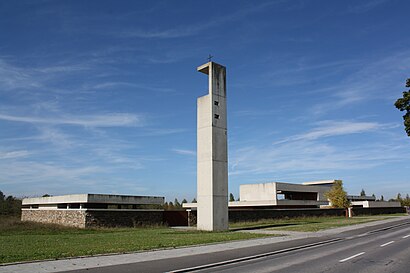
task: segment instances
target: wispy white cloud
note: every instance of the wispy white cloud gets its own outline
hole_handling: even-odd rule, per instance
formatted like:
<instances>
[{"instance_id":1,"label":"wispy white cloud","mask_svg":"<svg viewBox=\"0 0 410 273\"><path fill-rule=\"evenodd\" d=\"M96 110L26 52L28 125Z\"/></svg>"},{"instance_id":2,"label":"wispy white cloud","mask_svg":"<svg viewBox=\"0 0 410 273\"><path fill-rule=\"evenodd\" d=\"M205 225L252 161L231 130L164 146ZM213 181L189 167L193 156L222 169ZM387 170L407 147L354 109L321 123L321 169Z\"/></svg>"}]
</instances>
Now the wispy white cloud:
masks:
<instances>
[{"instance_id":1,"label":"wispy white cloud","mask_svg":"<svg viewBox=\"0 0 410 273\"><path fill-rule=\"evenodd\" d=\"M386 57L373 60L363 60L362 67L356 71L351 73L333 86L322 90L323 102L314 105L311 109L312 113L319 115L365 101L382 100L386 100L393 101L402 88L405 79L408 75L410 68L410 50L405 50L389 55Z\"/></svg>"},{"instance_id":2,"label":"wispy white cloud","mask_svg":"<svg viewBox=\"0 0 410 273\"><path fill-rule=\"evenodd\" d=\"M230 175L246 175L250 174L259 175L266 175L272 177L302 177L307 174L314 176L312 177L322 176L327 173L367 169L395 162L399 162L403 160L403 154L400 147L394 138L389 141L374 141L367 143L361 143L349 142L349 145L344 145L345 142L323 142L321 138L330 138L336 136L348 136L352 134L368 134L373 137L391 129L392 125L371 122L337 121L324 121L311 130L304 133L288 137L282 140L276 141L271 145L257 145L230 149ZM410 158L410 155L406 155L405 158Z\"/></svg>"},{"instance_id":3,"label":"wispy white cloud","mask_svg":"<svg viewBox=\"0 0 410 273\"><path fill-rule=\"evenodd\" d=\"M65 73L76 72L85 70L89 70L91 68L86 64L79 64L75 65L68 65L52 66L46 67L36 68L33 70L39 72L44 73Z\"/></svg>"},{"instance_id":4,"label":"wispy white cloud","mask_svg":"<svg viewBox=\"0 0 410 273\"><path fill-rule=\"evenodd\" d=\"M225 14L220 16L216 18L209 18L205 21L201 20L199 24L187 24L183 26L177 27L171 29L157 30L148 30L136 29L119 32L115 32L123 37L150 38L166 39L175 38L179 38L191 36L196 35L207 29L218 26L223 23L234 21L242 18L247 15L265 10L269 6L282 2L283 1L275 1L273 2L267 2L252 6L247 7L236 11L230 14Z\"/></svg>"},{"instance_id":5,"label":"wispy white cloud","mask_svg":"<svg viewBox=\"0 0 410 273\"><path fill-rule=\"evenodd\" d=\"M196 156L196 151L192 150L180 149L172 149L172 151L178 154L183 155Z\"/></svg>"},{"instance_id":6,"label":"wispy white cloud","mask_svg":"<svg viewBox=\"0 0 410 273\"><path fill-rule=\"evenodd\" d=\"M47 87L47 83L49 80L62 75L67 75L68 73L79 72L86 70L90 70L91 68L88 63L69 64L63 65L37 66L27 67L19 66L10 62L6 62L5 60L0 58L0 87L4 90L28 89L29 90L42 88L43 89Z\"/></svg>"},{"instance_id":7,"label":"wispy white cloud","mask_svg":"<svg viewBox=\"0 0 410 273\"><path fill-rule=\"evenodd\" d=\"M70 167L49 163L27 161L11 162L4 162L0 164L1 169L6 169L9 171L2 173L1 184L10 183L17 184L22 183L26 184L34 182L47 181L50 183L50 179L54 179L56 182L79 181L90 175L95 174L105 173L107 170L101 167L97 166Z\"/></svg>"},{"instance_id":8,"label":"wispy white cloud","mask_svg":"<svg viewBox=\"0 0 410 273\"><path fill-rule=\"evenodd\" d=\"M76 145L80 144L78 140L75 141L71 139L71 137L56 128L47 126L48 127L41 127L37 128L40 130L40 135L35 137L32 137L31 140L45 142L45 143L49 143L61 149L64 149L71 148Z\"/></svg>"},{"instance_id":9,"label":"wispy white cloud","mask_svg":"<svg viewBox=\"0 0 410 273\"><path fill-rule=\"evenodd\" d=\"M99 83L91 86L88 88L95 89L117 89L123 87L128 87L142 89L150 91L167 93L176 91L174 89L165 87L158 87L145 84L134 83L128 82L102 82L104 83Z\"/></svg>"},{"instance_id":10,"label":"wispy white cloud","mask_svg":"<svg viewBox=\"0 0 410 273\"><path fill-rule=\"evenodd\" d=\"M70 116L72 117L62 116L57 118L47 117L18 116L8 115L4 114L0 114L0 120L12 121L16 122L35 123L43 124L64 125L73 125L89 127L108 127L131 126L141 126L143 122L143 118L139 115L126 113L117 113L113 114L102 114L98 115L78 116Z\"/></svg>"},{"instance_id":11,"label":"wispy white cloud","mask_svg":"<svg viewBox=\"0 0 410 273\"><path fill-rule=\"evenodd\" d=\"M33 75L26 69L21 68L12 65L1 59L0 60L0 86L3 90L13 90L17 88L37 88L41 86L40 82L33 77Z\"/></svg>"},{"instance_id":12,"label":"wispy white cloud","mask_svg":"<svg viewBox=\"0 0 410 273\"><path fill-rule=\"evenodd\" d=\"M235 116L242 117L260 117L270 115L272 115L279 112L279 110L259 110L254 109L250 110L242 110L236 111L233 113Z\"/></svg>"},{"instance_id":13,"label":"wispy white cloud","mask_svg":"<svg viewBox=\"0 0 410 273\"><path fill-rule=\"evenodd\" d=\"M308 140L315 140L320 138L361 133L373 131L380 129L384 127L389 126L373 122L367 122L345 121L336 121L328 120L326 121L319 122L319 126L316 127L310 131L302 134L289 137L283 140L278 141L273 144L275 144L287 142L291 141Z\"/></svg>"},{"instance_id":14,"label":"wispy white cloud","mask_svg":"<svg viewBox=\"0 0 410 273\"><path fill-rule=\"evenodd\" d=\"M372 0L370 1L358 2L358 4L350 7L348 10L349 12L354 13L363 13L369 11L382 5L387 2L389 1L387 0Z\"/></svg>"},{"instance_id":15,"label":"wispy white cloud","mask_svg":"<svg viewBox=\"0 0 410 273\"><path fill-rule=\"evenodd\" d=\"M314 82L319 82L324 81L337 75L343 75L346 71L350 71L362 66L361 62L357 60L344 60L324 62L320 62L312 57L300 56L297 57L293 56L275 56L282 65L280 66L272 65L272 61L269 59L262 61L262 65L265 64L268 68L265 72L261 74L261 78L256 85L263 88L270 87L292 87L294 86L298 88L302 85ZM311 91L309 89L308 93L317 93L317 90Z\"/></svg>"},{"instance_id":16,"label":"wispy white cloud","mask_svg":"<svg viewBox=\"0 0 410 273\"><path fill-rule=\"evenodd\" d=\"M162 136L174 134L179 134L187 131L187 129L179 128L144 128L144 130L143 130L136 135L141 136Z\"/></svg>"},{"instance_id":17,"label":"wispy white cloud","mask_svg":"<svg viewBox=\"0 0 410 273\"><path fill-rule=\"evenodd\" d=\"M321 143L317 141L307 140L300 140L294 142L281 144L272 146L261 146L249 147L238 149L231 149L230 164L229 175L264 174L273 177L279 177L300 176L307 173L319 175L334 172L339 172L347 170L362 170L371 168L397 161L403 160L403 154L396 150L394 145L364 145L360 147L343 147Z\"/></svg>"},{"instance_id":18,"label":"wispy white cloud","mask_svg":"<svg viewBox=\"0 0 410 273\"><path fill-rule=\"evenodd\" d=\"M4 152L0 151L0 160L3 159L9 159L24 158L30 155L31 153L29 151L23 150L20 150L16 151L12 151Z\"/></svg>"}]
</instances>

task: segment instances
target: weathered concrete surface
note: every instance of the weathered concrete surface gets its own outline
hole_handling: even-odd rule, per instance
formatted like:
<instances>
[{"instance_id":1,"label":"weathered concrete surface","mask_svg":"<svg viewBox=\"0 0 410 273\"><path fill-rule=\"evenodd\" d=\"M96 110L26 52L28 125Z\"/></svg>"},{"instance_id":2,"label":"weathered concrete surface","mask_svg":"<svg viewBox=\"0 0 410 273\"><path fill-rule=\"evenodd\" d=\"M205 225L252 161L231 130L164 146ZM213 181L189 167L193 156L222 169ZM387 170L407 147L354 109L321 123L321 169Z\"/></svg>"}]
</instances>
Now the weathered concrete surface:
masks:
<instances>
[{"instance_id":1,"label":"weathered concrete surface","mask_svg":"<svg viewBox=\"0 0 410 273\"><path fill-rule=\"evenodd\" d=\"M252 201L271 201L275 203L279 201L286 201L284 200L278 200L277 194L282 192L305 193L309 193L316 194L315 200L308 200L311 201L316 201L316 203L311 203L318 206L321 205L328 204L328 199L323 195L328 191L330 187L317 184L297 184L278 182L269 182L271 183L253 184L245 184L239 186L239 193L241 202ZM291 205L304 205L304 203L297 204L297 202ZM307 201L300 199L295 199L293 201Z\"/></svg>"},{"instance_id":2,"label":"weathered concrete surface","mask_svg":"<svg viewBox=\"0 0 410 273\"><path fill-rule=\"evenodd\" d=\"M53 196L48 197L28 198L24 198L22 201L22 205L37 205L48 204L81 203L98 203L121 204L158 204L162 205L164 202L164 197L148 196L137 196L119 195L97 194L75 194L71 195Z\"/></svg>"},{"instance_id":3,"label":"weathered concrete surface","mask_svg":"<svg viewBox=\"0 0 410 273\"><path fill-rule=\"evenodd\" d=\"M198 71L208 75L209 83L209 94L199 98L197 102L197 188L198 210L198 229L211 231L228 229L228 169L227 140L226 88L226 68L213 62L209 62L197 68Z\"/></svg>"},{"instance_id":4,"label":"weathered concrete surface","mask_svg":"<svg viewBox=\"0 0 410 273\"><path fill-rule=\"evenodd\" d=\"M351 204L354 205L362 206L364 208L379 208L396 207L401 207L401 203L396 201L352 201Z\"/></svg>"}]
</instances>

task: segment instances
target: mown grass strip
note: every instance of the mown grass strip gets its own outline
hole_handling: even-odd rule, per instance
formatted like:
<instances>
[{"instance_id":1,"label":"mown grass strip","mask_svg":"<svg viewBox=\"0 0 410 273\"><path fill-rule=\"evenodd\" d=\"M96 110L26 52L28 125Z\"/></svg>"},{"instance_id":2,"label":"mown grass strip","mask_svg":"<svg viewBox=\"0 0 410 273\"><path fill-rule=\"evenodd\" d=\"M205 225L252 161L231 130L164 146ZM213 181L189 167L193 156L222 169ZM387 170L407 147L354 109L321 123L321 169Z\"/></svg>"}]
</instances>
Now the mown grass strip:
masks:
<instances>
[{"instance_id":1,"label":"mown grass strip","mask_svg":"<svg viewBox=\"0 0 410 273\"><path fill-rule=\"evenodd\" d=\"M283 219L268 219L262 220L255 222L249 222L235 223L230 225L231 229L235 230L244 229L259 229L263 228L271 230L284 230L289 231L310 232L314 232L326 229L334 228L364 223L391 218L393 216L402 216L406 214L396 214L394 215L363 216L357 216L352 218L338 217L306 217Z\"/></svg>"},{"instance_id":2,"label":"mown grass strip","mask_svg":"<svg viewBox=\"0 0 410 273\"><path fill-rule=\"evenodd\" d=\"M23 223L17 220L3 219L0 219L0 263L7 263L21 261L49 259L100 254L107 253L117 253L176 247L236 240L266 237L266 235L231 232L202 232L194 230L183 231L165 227L121 228L79 229L69 228L52 225L46 225L31 223Z\"/></svg>"}]
</instances>

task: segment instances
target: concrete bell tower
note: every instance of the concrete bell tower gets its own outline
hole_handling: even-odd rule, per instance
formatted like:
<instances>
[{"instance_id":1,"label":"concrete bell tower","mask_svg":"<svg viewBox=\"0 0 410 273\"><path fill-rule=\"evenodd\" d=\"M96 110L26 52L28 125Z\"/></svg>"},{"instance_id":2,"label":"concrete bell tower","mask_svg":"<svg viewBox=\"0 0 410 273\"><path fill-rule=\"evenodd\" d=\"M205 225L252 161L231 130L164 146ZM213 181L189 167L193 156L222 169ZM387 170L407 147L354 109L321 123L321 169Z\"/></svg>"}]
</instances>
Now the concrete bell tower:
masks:
<instances>
[{"instance_id":1,"label":"concrete bell tower","mask_svg":"<svg viewBox=\"0 0 410 273\"><path fill-rule=\"evenodd\" d=\"M226 99L226 67L211 61L199 67L196 70L209 76L209 87L208 94L198 98L197 103L197 203L197 230L217 231L228 229L228 166L227 143L227 122Z\"/></svg>"}]
</instances>

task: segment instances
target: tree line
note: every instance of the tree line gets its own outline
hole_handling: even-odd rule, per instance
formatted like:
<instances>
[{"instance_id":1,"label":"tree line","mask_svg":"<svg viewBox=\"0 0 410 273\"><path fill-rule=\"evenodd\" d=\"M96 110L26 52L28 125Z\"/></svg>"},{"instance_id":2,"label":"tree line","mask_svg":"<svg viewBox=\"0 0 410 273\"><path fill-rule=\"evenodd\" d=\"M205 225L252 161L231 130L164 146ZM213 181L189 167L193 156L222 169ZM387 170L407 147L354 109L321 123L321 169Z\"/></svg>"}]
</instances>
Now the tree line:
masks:
<instances>
[{"instance_id":1,"label":"tree line","mask_svg":"<svg viewBox=\"0 0 410 273\"><path fill-rule=\"evenodd\" d=\"M388 201L397 201L401 203L401 206L406 206L410 207L410 198L409 194L405 194L407 195L403 198L401 193L398 193L396 197L396 198L391 199Z\"/></svg>"},{"instance_id":2,"label":"tree line","mask_svg":"<svg viewBox=\"0 0 410 273\"><path fill-rule=\"evenodd\" d=\"M1 216L5 215L12 216L20 215L21 213L21 203L22 203L21 199L15 197L10 195L8 196L4 195L4 194L1 190L0 193L0 214Z\"/></svg>"},{"instance_id":3,"label":"tree line","mask_svg":"<svg viewBox=\"0 0 410 273\"><path fill-rule=\"evenodd\" d=\"M176 197L174 200L174 202L170 201L171 202L165 202L163 206L164 210L176 210L183 209L182 204L187 203L189 202L184 198L180 203ZM197 202L195 198L191 201L191 203L195 203Z\"/></svg>"},{"instance_id":4,"label":"tree line","mask_svg":"<svg viewBox=\"0 0 410 273\"><path fill-rule=\"evenodd\" d=\"M187 203L189 202L185 199L183 199L180 203L176 197L174 200L174 202L170 201L171 202L165 202L163 206L164 210L174 210L183 209L183 208L182 204ZM231 193L229 195L229 202L235 201L235 196ZM197 201L195 197L191 202L192 203L197 203ZM239 201L239 197L237 200L236 201Z\"/></svg>"}]
</instances>

